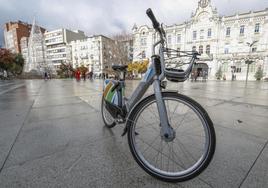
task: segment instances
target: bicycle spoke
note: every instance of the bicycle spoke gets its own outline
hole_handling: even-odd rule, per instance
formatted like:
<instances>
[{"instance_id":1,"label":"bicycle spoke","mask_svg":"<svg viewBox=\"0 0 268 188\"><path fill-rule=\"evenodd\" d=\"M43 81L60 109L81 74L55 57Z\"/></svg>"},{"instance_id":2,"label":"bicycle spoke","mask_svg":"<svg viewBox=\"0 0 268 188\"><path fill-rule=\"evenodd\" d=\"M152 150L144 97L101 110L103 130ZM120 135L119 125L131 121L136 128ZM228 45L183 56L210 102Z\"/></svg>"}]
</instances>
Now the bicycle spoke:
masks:
<instances>
[{"instance_id":1,"label":"bicycle spoke","mask_svg":"<svg viewBox=\"0 0 268 188\"><path fill-rule=\"evenodd\" d=\"M167 109L167 113L170 114L170 112L168 100L167 101L167 106L166 104ZM167 115L167 116L169 120L170 125L171 123L171 119L169 115Z\"/></svg>"},{"instance_id":2,"label":"bicycle spoke","mask_svg":"<svg viewBox=\"0 0 268 188\"><path fill-rule=\"evenodd\" d=\"M160 119L159 118L156 114L156 113L151 111L149 107L148 111L152 113L155 117L156 119Z\"/></svg>"},{"instance_id":3,"label":"bicycle spoke","mask_svg":"<svg viewBox=\"0 0 268 188\"><path fill-rule=\"evenodd\" d=\"M192 155L186 148L179 140L178 138L177 141L178 143L179 141L179 145L181 149L181 151L183 151L186 155L187 153L189 157L190 156L194 161L197 161ZM184 151L185 151L186 152L184 152Z\"/></svg>"},{"instance_id":4,"label":"bicycle spoke","mask_svg":"<svg viewBox=\"0 0 268 188\"><path fill-rule=\"evenodd\" d=\"M175 130L175 131L179 128L181 124L184 120L187 114L186 112L182 119L178 125L178 126ZM188 108L187 113L189 110Z\"/></svg>"},{"instance_id":5,"label":"bicycle spoke","mask_svg":"<svg viewBox=\"0 0 268 188\"><path fill-rule=\"evenodd\" d=\"M139 160L144 161L143 165L148 166L150 170L156 171L160 174L164 174L169 177L172 173L175 176L188 173L192 171L194 167L201 164L201 159L207 154L207 138L205 132L204 122L198 112L186 103L171 99L169 100L164 98L164 102L166 106L167 115L169 123L175 132L175 136L174 140L167 140L163 137L161 137L161 128L159 115L155 100L149 103L140 110L139 114L136 115L133 121L132 135L135 137L134 144L137 152L137 156L139 156ZM138 135L134 134L138 131Z\"/></svg>"}]
</instances>

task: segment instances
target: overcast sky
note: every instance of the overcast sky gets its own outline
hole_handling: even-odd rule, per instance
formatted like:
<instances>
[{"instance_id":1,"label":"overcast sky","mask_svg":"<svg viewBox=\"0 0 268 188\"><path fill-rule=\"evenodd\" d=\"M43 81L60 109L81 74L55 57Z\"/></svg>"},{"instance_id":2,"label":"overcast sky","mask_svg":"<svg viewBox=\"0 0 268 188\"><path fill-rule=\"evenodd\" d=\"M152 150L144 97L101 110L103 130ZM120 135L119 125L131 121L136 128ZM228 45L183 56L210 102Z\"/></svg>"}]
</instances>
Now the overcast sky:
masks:
<instances>
[{"instance_id":1,"label":"overcast sky","mask_svg":"<svg viewBox=\"0 0 268 188\"><path fill-rule=\"evenodd\" d=\"M199 0L124 0L0 0L0 23L1 27L0 36L0 45L3 45L3 24L9 21L21 20L26 22L31 23L35 15L35 17L39 25L49 30L60 28L76 29L83 30L89 36L93 34L102 34L110 36L123 31L130 31L134 23L138 25L146 24L150 24L145 12L148 7L152 8L158 20L168 25L176 23L180 23L190 18L191 12L195 11ZM229 15L238 12L246 12L250 10L260 10L268 8L268 0L212 0L212 6L217 8L219 15Z\"/></svg>"}]
</instances>

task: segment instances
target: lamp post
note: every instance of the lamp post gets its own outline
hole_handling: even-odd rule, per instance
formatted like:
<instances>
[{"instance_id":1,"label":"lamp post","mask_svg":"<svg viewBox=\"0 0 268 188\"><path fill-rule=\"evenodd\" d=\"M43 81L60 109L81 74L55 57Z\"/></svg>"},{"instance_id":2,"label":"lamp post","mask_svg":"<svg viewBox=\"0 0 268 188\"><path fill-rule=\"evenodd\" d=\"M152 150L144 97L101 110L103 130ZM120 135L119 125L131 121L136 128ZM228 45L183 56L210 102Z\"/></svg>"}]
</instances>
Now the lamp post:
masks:
<instances>
[{"instance_id":1,"label":"lamp post","mask_svg":"<svg viewBox=\"0 0 268 188\"><path fill-rule=\"evenodd\" d=\"M247 68L246 79L246 84L248 80L249 65L253 63L253 60L250 60L250 58L252 50L251 49L254 44L258 42L259 41L254 41L251 43L247 42L247 44L249 47L249 56L248 60L245 61L245 64L247 64Z\"/></svg>"}]
</instances>

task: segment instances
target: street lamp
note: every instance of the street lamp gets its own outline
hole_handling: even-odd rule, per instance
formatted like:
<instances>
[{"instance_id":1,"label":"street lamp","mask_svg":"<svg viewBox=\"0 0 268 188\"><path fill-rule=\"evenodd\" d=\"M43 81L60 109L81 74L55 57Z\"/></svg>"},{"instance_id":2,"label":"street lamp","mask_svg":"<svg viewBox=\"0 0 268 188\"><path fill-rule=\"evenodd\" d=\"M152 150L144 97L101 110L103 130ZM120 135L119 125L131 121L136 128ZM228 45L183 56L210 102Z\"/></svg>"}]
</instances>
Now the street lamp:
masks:
<instances>
[{"instance_id":1,"label":"street lamp","mask_svg":"<svg viewBox=\"0 0 268 188\"><path fill-rule=\"evenodd\" d=\"M246 43L249 47L249 56L248 60L245 61L245 64L247 64L247 68L246 79L246 84L248 80L249 65L253 63L253 60L250 60L251 51L253 51L251 49L254 44L258 42L259 41L254 41L251 43L248 42Z\"/></svg>"}]
</instances>

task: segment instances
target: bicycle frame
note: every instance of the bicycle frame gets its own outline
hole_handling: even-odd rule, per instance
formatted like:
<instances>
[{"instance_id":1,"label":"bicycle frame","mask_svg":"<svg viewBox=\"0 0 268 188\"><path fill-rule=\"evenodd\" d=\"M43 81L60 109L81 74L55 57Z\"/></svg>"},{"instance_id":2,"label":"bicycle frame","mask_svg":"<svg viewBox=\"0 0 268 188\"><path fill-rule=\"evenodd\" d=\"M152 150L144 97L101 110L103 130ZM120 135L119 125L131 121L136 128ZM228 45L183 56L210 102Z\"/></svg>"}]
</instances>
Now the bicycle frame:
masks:
<instances>
[{"instance_id":1,"label":"bicycle frame","mask_svg":"<svg viewBox=\"0 0 268 188\"><path fill-rule=\"evenodd\" d=\"M167 138L171 138L174 133L173 134L173 129L171 128L169 123L165 104L162 97L161 88L161 81L165 78L164 73L165 66L164 61L164 47L161 39L159 41L155 43L152 47L153 51L152 52L152 57L156 56L155 55L155 49L157 45L160 45L159 52L161 71L160 75L157 73L158 71L156 67L156 61L155 63L156 58L152 58L151 64L150 65L143 78L128 100L123 104L126 108L128 114L143 96L149 87L149 86L153 84L154 92L156 99L157 107L160 119L161 127L161 135L165 136ZM122 99L122 103L124 102Z\"/></svg>"},{"instance_id":2,"label":"bicycle frame","mask_svg":"<svg viewBox=\"0 0 268 188\"><path fill-rule=\"evenodd\" d=\"M142 98L144 94L152 83L155 81L159 86L159 92L161 92L160 87L160 81L164 79L164 63L163 46L160 46L159 51L160 58L161 64L161 75L157 75L156 72L156 70L154 62L151 62L151 63L143 78L137 87L131 95L130 99L126 102L126 107L128 112L132 109L135 104ZM152 48L153 50L152 54L155 55L155 47L161 43L161 41L159 41L155 43ZM156 86L154 86L154 88L157 87L156 90L157 91L158 91L158 87Z\"/></svg>"},{"instance_id":3,"label":"bicycle frame","mask_svg":"<svg viewBox=\"0 0 268 188\"><path fill-rule=\"evenodd\" d=\"M161 136L168 140L174 139L175 133L170 125L168 118L166 107L162 95L161 86L161 82L165 77L165 70L164 51L168 48L165 48L165 34L164 36L161 34L161 30L158 30L160 35L160 39L156 43L152 45L152 54L151 63L143 78L128 100L125 101L121 93L122 92L118 92L119 105L117 106L111 105L110 113L114 114L114 112L119 113L120 115L119 119L125 120L125 119L138 102L144 95L150 85L153 85L154 93L155 97L160 120L161 132ZM189 75L196 58L196 54L192 54L192 58L189 66L186 71L181 74L184 78L183 82ZM125 85L125 81L123 77L116 85L117 91L121 90ZM159 55L155 55L155 49L159 44ZM125 128L124 134L126 132ZM163 28L162 32L164 32Z\"/></svg>"}]
</instances>

